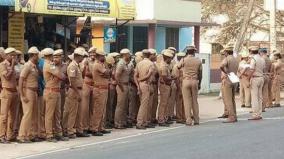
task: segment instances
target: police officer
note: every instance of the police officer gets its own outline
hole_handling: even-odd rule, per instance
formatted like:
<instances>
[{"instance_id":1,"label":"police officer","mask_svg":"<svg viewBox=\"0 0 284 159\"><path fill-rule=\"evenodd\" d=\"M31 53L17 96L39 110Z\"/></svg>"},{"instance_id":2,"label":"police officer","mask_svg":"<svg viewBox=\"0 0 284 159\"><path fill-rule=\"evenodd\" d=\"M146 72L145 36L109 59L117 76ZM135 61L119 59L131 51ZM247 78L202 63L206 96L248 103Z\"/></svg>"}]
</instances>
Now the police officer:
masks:
<instances>
[{"instance_id":1,"label":"police officer","mask_svg":"<svg viewBox=\"0 0 284 159\"><path fill-rule=\"evenodd\" d=\"M267 50L265 49L260 49L259 54L260 52L260 55L265 61L264 79L264 83L262 92L263 94L262 111L264 112L266 107L267 108L273 106L269 104L271 100L269 99L273 98L271 96L271 67L272 63L267 54Z\"/></svg>"},{"instance_id":2,"label":"police officer","mask_svg":"<svg viewBox=\"0 0 284 159\"><path fill-rule=\"evenodd\" d=\"M170 50L167 49L162 51L163 59L160 64L159 71L160 81L159 79L160 86L159 84L160 96L160 104L158 110L158 120L159 126L164 126L168 127L170 123L167 120L167 112L169 104L168 105L171 92L172 76L171 78L170 66L171 60L172 62L173 55L171 50Z\"/></svg>"},{"instance_id":3,"label":"police officer","mask_svg":"<svg viewBox=\"0 0 284 159\"><path fill-rule=\"evenodd\" d=\"M237 71L238 76L240 79L240 93L241 103L241 107L251 107L251 101L250 84L250 80L245 71L246 69L246 65L250 64L249 63L248 61L249 59L249 55L248 51L243 51L241 54L241 62L239 64L238 73Z\"/></svg>"},{"instance_id":4,"label":"police officer","mask_svg":"<svg viewBox=\"0 0 284 159\"><path fill-rule=\"evenodd\" d=\"M79 65L82 61L84 57L86 51L82 48L78 48L74 50L74 55L73 60L69 65L67 69L67 73L69 81L69 90L68 90L66 98L64 107L63 120L63 125L65 136L71 138L76 138L75 132L76 133L75 127L76 117L77 119L78 108L80 104L82 97L82 89L83 83L82 72ZM78 131L77 136L80 137L86 137L90 136L88 134L80 133Z\"/></svg>"},{"instance_id":5,"label":"police officer","mask_svg":"<svg viewBox=\"0 0 284 159\"><path fill-rule=\"evenodd\" d=\"M262 118L261 113L262 115L262 92L264 81L265 62L265 61L259 54L259 48L257 47L251 47L250 50L250 52L253 56L250 62L250 67L251 71L250 75L251 81L251 87L252 105L252 112L253 110L252 118L248 119L251 120L261 120Z\"/></svg>"},{"instance_id":6,"label":"police officer","mask_svg":"<svg viewBox=\"0 0 284 159\"><path fill-rule=\"evenodd\" d=\"M92 135L95 136L103 136L103 134L107 134L111 132L106 130L105 129L104 124L106 109L107 100L108 96L108 87L110 79L111 74L111 70L106 67L105 64L105 52L98 50L96 53L96 59L95 63L93 67L93 72L94 88L93 93L94 93L93 97L94 102L93 113L93 119L91 119L93 123L91 126Z\"/></svg>"},{"instance_id":7,"label":"police officer","mask_svg":"<svg viewBox=\"0 0 284 159\"><path fill-rule=\"evenodd\" d=\"M126 127L128 126L127 119L128 105L129 87L130 71L128 65L131 59L130 49L123 49L120 51L121 57L121 58L116 67L115 80L116 78L117 85L116 89L117 93L117 105L115 111L115 116L114 120L115 124L115 127Z\"/></svg>"},{"instance_id":8,"label":"police officer","mask_svg":"<svg viewBox=\"0 0 284 159\"><path fill-rule=\"evenodd\" d=\"M176 122L178 123L185 124L186 122L184 106L183 99L182 89L183 73L183 69L178 69L178 63L176 63L173 69L173 73L172 74L173 76L176 80L177 91L176 98ZM187 54L183 52L179 52L178 54L177 52L177 61L180 62L186 55Z\"/></svg>"},{"instance_id":9,"label":"police officer","mask_svg":"<svg viewBox=\"0 0 284 159\"><path fill-rule=\"evenodd\" d=\"M158 102L158 89L159 75L159 71L157 66L155 62L156 62L157 58L157 51L154 49L149 49L149 50L151 54L150 59L153 63L153 72L152 74L150 84L151 82L151 91L152 95L150 97L150 105L149 114L152 114L150 115L149 116L149 122L150 122L154 125L158 124L157 117L156 119L157 114Z\"/></svg>"},{"instance_id":10,"label":"police officer","mask_svg":"<svg viewBox=\"0 0 284 159\"><path fill-rule=\"evenodd\" d=\"M233 47L231 46L229 46L225 48L223 54L225 57L222 62L220 69L222 72L222 78L221 76L222 82L222 92L224 105L227 107L228 113L228 119L223 123L230 123L237 122L236 106L235 99L235 84L232 83L228 77L228 74L232 72L236 74L237 74L238 67L238 63L236 58L233 55Z\"/></svg>"},{"instance_id":11,"label":"police officer","mask_svg":"<svg viewBox=\"0 0 284 159\"><path fill-rule=\"evenodd\" d=\"M23 116L21 121L18 139L20 143L30 143L32 139L31 136L36 132L31 132L32 124L33 114L39 112L34 112L34 107L38 107L38 77L39 75L38 70L36 65L38 61L38 57L39 51L36 47L31 47L28 51L29 56L29 60L30 61L26 62L20 75L19 84L19 90L21 97L22 104L23 110Z\"/></svg>"},{"instance_id":12,"label":"police officer","mask_svg":"<svg viewBox=\"0 0 284 159\"><path fill-rule=\"evenodd\" d=\"M1 71L0 78L1 78L3 91L1 93L1 98L0 129L0 143L8 143L13 140L15 140L15 137L13 131L13 127L15 116L15 111L17 99L17 91L16 84L17 86L16 76L16 72L14 67L16 63L16 50L13 48L7 48L5 51L6 57L5 61L1 62L0 65L0 73Z\"/></svg>"},{"instance_id":13,"label":"police officer","mask_svg":"<svg viewBox=\"0 0 284 159\"><path fill-rule=\"evenodd\" d=\"M196 48L193 46L189 46L187 49L187 55L183 60L182 59L178 65L178 68L183 68L183 77L182 88L184 107L185 111L186 125L191 126L192 124L197 125L199 125L199 107L197 99L198 95L198 90L200 89L202 77L202 65L201 61L197 58L195 56ZM192 114L193 112L193 117L194 123L192 123Z\"/></svg>"},{"instance_id":14,"label":"police officer","mask_svg":"<svg viewBox=\"0 0 284 159\"><path fill-rule=\"evenodd\" d=\"M274 55L275 63L273 63L273 69L274 67L273 76L273 80L272 84L273 83L275 99L273 107L280 107L280 93L281 75L280 77L283 68L284 66L281 60L281 55L279 51L277 51Z\"/></svg>"},{"instance_id":15,"label":"police officer","mask_svg":"<svg viewBox=\"0 0 284 159\"><path fill-rule=\"evenodd\" d=\"M135 80L140 98L140 105L137 117L137 121L136 128L139 129L146 129L147 127L149 128L154 126L152 125L147 123L147 118L149 106L150 92L150 85L149 81L151 76L153 72L153 64L150 60L150 55L151 55L149 50L146 49L142 51L143 53L143 60L137 64L135 72Z\"/></svg>"}]
</instances>

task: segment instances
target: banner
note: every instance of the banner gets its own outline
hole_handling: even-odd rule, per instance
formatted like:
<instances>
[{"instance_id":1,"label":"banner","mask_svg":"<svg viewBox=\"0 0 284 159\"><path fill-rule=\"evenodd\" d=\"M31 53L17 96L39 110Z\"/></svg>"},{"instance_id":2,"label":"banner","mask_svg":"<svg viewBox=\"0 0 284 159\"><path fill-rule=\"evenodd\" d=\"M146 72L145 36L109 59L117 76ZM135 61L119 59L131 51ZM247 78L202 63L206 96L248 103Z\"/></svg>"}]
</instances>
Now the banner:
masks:
<instances>
[{"instance_id":1,"label":"banner","mask_svg":"<svg viewBox=\"0 0 284 159\"><path fill-rule=\"evenodd\" d=\"M49 14L65 15L70 16L90 16L111 17L115 17L116 15L116 10L114 4L111 2L114 0L16 0L15 3L15 11L19 11L32 13Z\"/></svg>"},{"instance_id":2,"label":"banner","mask_svg":"<svg viewBox=\"0 0 284 159\"><path fill-rule=\"evenodd\" d=\"M80 17L86 16L107 17L123 19L131 19L136 16L136 11L135 0L15 0L15 11L32 13L47 14L65 15L70 16L82 16Z\"/></svg>"},{"instance_id":3,"label":"banner","mask_svg":"<svg viewBox=\"0 0 284 159\"><path fill-rule=\"evenodd\" d=\"M21 51L24 51L25 48L24 45L25 22L24 13L12 13L14 14L9 14L10 19L9 17L8 38L8 46L11 47L15 48Z\"/></svg>"},{"instance_id":4,"label":"banner","mask_svg":"<svg viewBox=\"0 0 284 159\"><path fill-rule=\"evenodd\" d=\"M104 30L104 42L107 43L112 43L116 42L116 38L117 34L116 28L109 27L105 27Z\"/></svg>"}]
</instances>

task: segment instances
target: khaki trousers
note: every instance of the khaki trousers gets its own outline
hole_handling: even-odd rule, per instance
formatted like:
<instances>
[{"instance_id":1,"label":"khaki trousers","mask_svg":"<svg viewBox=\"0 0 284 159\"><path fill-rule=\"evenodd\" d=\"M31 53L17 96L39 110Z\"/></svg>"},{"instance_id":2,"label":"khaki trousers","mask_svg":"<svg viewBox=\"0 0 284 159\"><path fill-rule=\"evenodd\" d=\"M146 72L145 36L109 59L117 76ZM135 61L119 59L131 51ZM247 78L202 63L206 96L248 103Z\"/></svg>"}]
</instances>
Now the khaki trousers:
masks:
<instances>
[{"instance_id":1,"label":"khaki trousers","mask_svg":"<svg viewBox=\"0 0 284 159\"><path fill-rule=\"evenodd\" d=\"M191 79L193 80L183 80L182 90L183 96L184 107L185 113L186 123L188 124L192 124L192 119L191 117L193 112L193 115L194 123L199 123L199 107L197 99L198 95L198 80Z\"/></svg>"},{"instance_id":2,"label":"khaki trousers","mask_svg":"<svg viewBox=\"0 0 284 159\"><path fill-rule=\"evenodd\" d=\"M177 94L176 109L176 117L178 122L181 122L186 121L185 115L184 104L183 99L183 95L182 90L177 90ZM181 87L179 88L182 88L182 84Z\"/></svg>"},{"instance_id":3,"label":"khaki trousers","mask_svg":"<svg viewBox=\"0 0 284 159\"><path fill-rule=\"evenodd\" d=\"M64 120L63 119L64 105L65 104L66 94L66 89L65 88L61 88L60 95L61 93L61 104L60 111L61 113L60 118L61 116L60 121Z\"/></svg>"},{"instance_id":4,"label":"khaki trousers","mask_svg":"<svg viewBox=\"0 0 284 159\"><path fill-rule=\"evenodd\" d=\"M117 95L117 105L115 111L115 116L114 118L115 126L119 127L123 127L123 126L127 125L127 119L128 105L129 87L128 85L122 85L123 88L123 92L119 86L116 87Z\"/></svg>"},{"instance_id":5,"label":"khaki trousers","mask_svg":"<svg viewBox=\"0 0 284 159\"><path fill-rule=\"evenodd\" d=\"M51 138L55 136L55 135L59 135L62 136L62 130L59 121L59 126L56 120L55 122L55 116L59 113L55 111L57 110L58 111L61 105L61 96L60 92L54 92L46 90L44 92L44 99L46 108L45 111L45 122L46 134L46 138Z\"/></svg>"},{"instance_id":6,"label":"khaki trousers","mask_svg":"<svg viewBox=\"0 0 284 159\"><path fill-rule=\"evenodd\" d=\"M269 107L269 86L270 78L267 76L264 77L264 82L262 91L263 99L262 106L262 110L265 110L265 108Z\"/></svg>"},{"instance_id":7,"label":"khaki trousers","mask_svg":"<svg viewBox=\"0 0 284 159\"><path fill-rule=\"evenodd\" d=\"M112 85L109 86L108 96L107 103L106 114L105 121L107 124L111 124L114 123L114 117L116 105L117 99L116 86Z\"/></svg>"},{"instance_id":8,"label":"khaki trousers","mask_svg":"<svg viewBox=\"0 0 284 159\"><path fill-rule=\"evenodd\" d=\"M160 103L158 109L158 122L161 123L165 123L167 119L167 109L169 98L170 98L171 86L164 84L160 84L159 91L160 89Z\"/></svg>"},{"instance_id":9,"label":"khaki trousers","mask_svg":"<svg viewBox=\"0 0 284 159\"><path fill-rule=\"evenodd\" d=\"M34 132L32 132L32 125L34 119L34 123L37 123L37 118L32 118L37 115L33 115L38 113L35 111L38 105L38 96L37 92L29 89L24 89L24 94L25 92L26 98L29 100L26 104L22 99L23 115L20 126L18 138L20 140L30 140Z\"/></svg>"},{"instance_id":10,"label":"khaki trousers","mask_svg":"<svg viewBox=\"0 0 284 159\"><path fill-rule=\"evenodd\" d=\"M280 104L280 90L281 92L280 86L281 80L280 79L280 75L276 75L273 81L273 87L274 89L273 90L275 102L275 104Z\"/></svg>"},{"instance_id":11,"label":"khaki trousers","mask_svg":"<svg viewBox=\"0 0 284 159\"><path fill-rule=\"evenodd\" d=\"M235 87L237 87L228 80L230 79L223 79L222 82L222 92L223 100L225 107L226 109L227 107L228 114L228 118L232 120L236 120L237 118L236 111L235 94Z\"/></svg>"},{"instance_id":12,"label":"khaki trousers","mask_svg":"<svg viewBox=\"0 0 284 159\"><path fill-rule=\"evenodd\" d=\"M141 94L140 95L140 105L137 117L137 126L147 126L148 112L149 108L150 92L150 85L146 82L141 82L140 85Z\"/></svg>"},{"instance_id":13,"label":"khaki trousers","mask_svg":"<svg viewBox=\"0 0 284 159\"><path fill-rule=\"evenodd\" d=\"M130 84L129 89L129 95L128 99L129 101L128 118L128 123L136 123L137 116L139 108L139 97L137 91L137 87L134 85Z\"/></svg>"},{"instance_id":14,"label":"khaki trousers","mask_svg":"<svg viewBox=\"0 0 284 159\"><path fill-rule=\"evenodd\" d=\"M84 130L88 130L90 125L89 121L91 120L90 115L89 110L90 112L90 107L93 107L93 87L89 85L85 84L83 84L82 97L82 99L80 107L78 109L78 117L77 132L82 133L83 133Z\"/></svg>"},{"instance_id":15,"label":"khaki trousers","mask_svg":"<svg viewBox=\"0 0 284 159\"><path fill-rule=\"evenodd\" d=\"M150 104L152 107L151 112L149 112L151 115L151 121L154 122L155 122L157 118L156 119L157 114L157 110L159 102L158 99L158 85L156 84L155 84L151 85L151 86L153 90L153 93L150 98L150 103L152 104Z\"/></svg>"},{"instance_id":16,"label":"khaki trousers","mask_svg":"<svg viewBox=\"0 0 284 159\"><path fill-rule=\"evenodd\" d=\"M220 87L221 91L220 89L221 93L222 97L221 95L224 105L224 114L222 115L228 115L229 113L228 114L228 109L225 101L224 98L223 93L224 95L224 90L222 85L224 84L221 84L221 89Z\"/></svg>"},{"instance_id":17,"label":"khaki trousers","mask_svg":"<svg viewBox=\"0 0 284 159\"><path fill-rule=\"evenodd\" d=\"M15 118L15 108L18 96L17 92L11 92L5 89L1 92L1 100L0 119L0 138L4 138L8 140L15 138L13 128L13 126Z\"/></svg>"},{"instance_id":18,"label":"khaki trousers","mask_svg":"<svg viewBox=\"0 0 284 159\"><path fill-rule=\"evenodd\" d=\"M273 99L272 86L273 81L271 80L273 79L269 78L268 87L268 107L272 107L273 103L272 104Z\"/></svg>"},{"instance_id":19,"label":"khaki trousers","mask_svg":"<svg viewBox=\"0 0 284 159\"><path fill-rule=\"evenodd\" d=\"M93 93L94 93L93 97L94 99L93 116L92 120L93 125L91 125L91 130L94 132L96 132L104 130L104 124L106 109L108 94L108 89L102 89L94 88Z\"/></svg>"},{"instance_id":20,"label":"khaki trousers","mask_svg":"<svg viewBox=\"0 0 284 159\"><path fill-rule=\"evenodd\" d=\"M241 79L240 80L240 90L241 104L246 106L248 106L246 107L251 106L251 98L250 87L250 83L248 79L243 78Z\"/></svg>"},{"instance_id":21,"label":"khaki trousers","mask_svg":"<svg viewBox=\"0 0 284 159\"><path fill-rule=\"evenodd\" d=\"M257 78L252 78L251 81L251 87L252 103L253 117L260 117L262 113L262 99L263 101L262 91L264 82L264 78L262 77L255 77Z\"/></svg>"},{"instance_id":22,"label":"khaki trousers","mask_svg":"<svg viewBox=\"0 0 284 159\"><path fill-rule=\"evenodd\" d=\"M46 136L45 121L45 116L46 112L45 103L43 97L44 96L39 96L38 99L38 133L40 138L45 138Z\"/></svg>"},{"instance_id":23,"label":"khaki trousers","mask_svg":"<svg viewBox=\"0 0 284 159\"><path fill-rule=\"evenodd\" d=\"M174 117L174 112L176 105L176 96L177 88L175 83L173 82L172 81L171 87L171 91L168 104L167 111L167 116L170 117Z\"/></svg>"},{"instance_id":24,"label":"khaki trousers","mask_svg":"<svg viewBox=\"0 0 284 159\"><path fill-rule=\"evenodd\" d=\"M17 94L17 98L16 105L15 113L14 128L14 133L17 134L18 134L21 121L23 114L23 112L21 100L19 94Z\"/></svg>"},{"instance_id":25,"label":"khaki trousers","mask_svg":"<svg viewBox=\"0 0 284 159\"><path fill-rule=\"evenodd\" d=\"M65 101L63 117L63 126L64 132L68 134L68 135L72 135L75 133L76 133L75 127L75 123L77 118L78 109L80 104L80 97L78 97L78 95L73 89L69 88Z\"/></svg>"}]
</instances>

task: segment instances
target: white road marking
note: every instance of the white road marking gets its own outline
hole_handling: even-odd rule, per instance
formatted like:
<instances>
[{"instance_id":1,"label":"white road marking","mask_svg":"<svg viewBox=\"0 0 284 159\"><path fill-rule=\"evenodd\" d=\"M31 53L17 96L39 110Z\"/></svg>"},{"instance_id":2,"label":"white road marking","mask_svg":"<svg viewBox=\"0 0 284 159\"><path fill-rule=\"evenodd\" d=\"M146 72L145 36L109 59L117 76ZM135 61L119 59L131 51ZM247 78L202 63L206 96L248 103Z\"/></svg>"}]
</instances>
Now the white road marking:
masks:
<instances>
[{"instance_id":1,"label":"white road marking","mask_svg":"<svg viewBox=\"0 0 284 159\"><path fill-rule=\"evenodd\" d=\"M167 128L141 133L143 132L132 135L130 135L113 139L97 142L86 144L75 146L70 147L68 148L64 148L56 150L53 150L45 152L29 155L21 157L17 157L16 159L24 159L41 156L54 153L66 151L73 149L84 148L90 146L98 145L100 144L109 143L125 139L127 139L139 136L146 135L163 132L167 131L181 128L186 127L186 125L183 125L179 126ZM212 119L199 123L202 124L217 121L222 121L225 119ZM282 117L264 118L264 120L284 120L284 116ZM248 118L238 118L239 121L243 121L248 120ZM238 115L240 115L249 114L244 112L242 113L238 113ZM125 143L123 141L119 143Z\"/></svg>"}]
</instances>

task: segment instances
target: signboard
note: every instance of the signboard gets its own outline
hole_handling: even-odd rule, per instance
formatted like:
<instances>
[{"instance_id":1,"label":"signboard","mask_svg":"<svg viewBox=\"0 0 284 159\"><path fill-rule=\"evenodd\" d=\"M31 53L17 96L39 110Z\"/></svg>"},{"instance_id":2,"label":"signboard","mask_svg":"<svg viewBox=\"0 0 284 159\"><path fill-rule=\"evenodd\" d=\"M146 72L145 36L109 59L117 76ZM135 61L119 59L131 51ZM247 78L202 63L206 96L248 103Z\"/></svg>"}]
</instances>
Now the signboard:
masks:
<instances>
[{"instance_id":1,"label":"signboard","mask_svg":"<svg viewBox=\"0 0 284 159\"><path fill-rule=\"evenodd\" d=\"M136 17L136 7L135 0L117 0L118 16L119 19L131 19L135 17Z\"/></svg>"},{"instance_id":2,"label":"signboard","mask_svg":"<svg viewBox=\"0 0 284 159\"><path fill-rule=\"evenodd\" d=\"M13 13L13 15L10 14L8 31L8 46L11 47L15 48L21 51L24 51L25 47L24 46L24 42L25 22L24 13Z\"/></svg>"},{"instance_id":3,"label":"signboard","mask_svg":"<svg viewBox=\"0 0 284 159\"><path fill-rule=\"evenodd\" d=\"M114 3L111 2L114 0L16 0L15 3L15 11L29 12L31 13L52 14L62 15L81 16L94 16L111 17L115 17L116 14L115 9Z\"/></svg>"},{"instance_id":4,"label":"signboard","mask_svg":"<svg viewBox=\"0 0 284 159\"><path fill-rule=\"evenodd\" d=\"M112 43L116 42L116 40L117 32L115 28L107 27L105 27L104 30L104 42L107 43Z\"/></svg>"},{"instance_id":5,"label":"signboard","mask_svg":"<svg viewBox=\"0 0 284 159\"><path fill-rule=\"evenodd\" d=\"M14 6L15 4L15 0L0 0L0 6Z\"/></svg>"},{"instance_id":6,"label":"signboard","mask_svg":"<svg viewBox=\"0 0 284 159\"><path fill-rule=\"evenodd\" d=\"M276 0L276 9L278 10L282 10L283 12L284 8L284 1L282 0ZM272 0L265 0L264 2L264 6L265 10L270 10L271 5L272 1L271 3Z\"/></svg>"}]
</instances>

